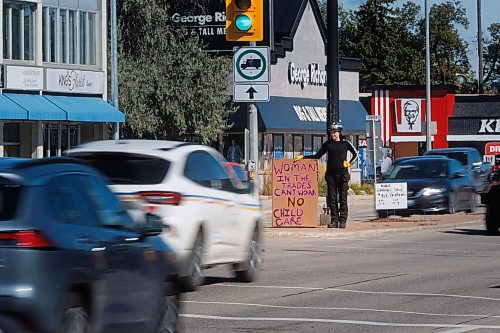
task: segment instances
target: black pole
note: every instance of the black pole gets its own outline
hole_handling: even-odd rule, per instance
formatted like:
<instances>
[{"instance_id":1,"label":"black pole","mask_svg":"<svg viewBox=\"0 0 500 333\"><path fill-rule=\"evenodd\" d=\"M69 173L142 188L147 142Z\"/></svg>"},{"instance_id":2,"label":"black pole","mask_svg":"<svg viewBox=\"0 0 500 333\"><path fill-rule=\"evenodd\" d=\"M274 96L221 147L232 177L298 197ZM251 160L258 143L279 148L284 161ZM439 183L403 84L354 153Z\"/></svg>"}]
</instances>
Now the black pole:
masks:
<instances>
[{"instance_id":1,"label":"black pole","mask_svg":"<svg viewBox=\"0 0 500 333\"><path fill-rule=\"evenodd\" d=\"M327 32L328 36L327 43L327 98L328 102L327 111L327 132L333 122L338 122L339 118L339 51L338 42L339 38L338 23L338 0L327 0Z\"/></svg>"}]
</instances>

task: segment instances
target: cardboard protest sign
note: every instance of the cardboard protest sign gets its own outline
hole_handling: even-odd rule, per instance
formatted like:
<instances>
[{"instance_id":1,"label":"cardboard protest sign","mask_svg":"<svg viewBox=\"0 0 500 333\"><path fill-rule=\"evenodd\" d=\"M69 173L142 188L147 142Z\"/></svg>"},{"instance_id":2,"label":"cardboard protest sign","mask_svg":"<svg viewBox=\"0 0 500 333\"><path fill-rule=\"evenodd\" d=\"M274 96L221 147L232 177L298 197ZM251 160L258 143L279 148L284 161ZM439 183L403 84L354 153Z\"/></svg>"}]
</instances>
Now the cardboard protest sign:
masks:
<instances>
[{"instance_id":1,"label":"cardboard protest sign","mask_svg":"<svg viewBox=\"0 0 500 333\"><path fill-rule=\"evenodd\" d=\"M295 162L290 159L274 159L272 167L273 190L272 201L272 227L316 227L318 224L318 162L314 159L308 159Z\"/></svg>"},{"instance_id":2,"label":"cardboard protest sign","mask_svg":"<svg viewBox=\"0 0 500 333\"><path fill-rule=\"evenodd\" d=\"M380 183L375 185L375 192L376 208L377 210L392 209L407 209L407 183Z\"/></svg>"}]
</instances>

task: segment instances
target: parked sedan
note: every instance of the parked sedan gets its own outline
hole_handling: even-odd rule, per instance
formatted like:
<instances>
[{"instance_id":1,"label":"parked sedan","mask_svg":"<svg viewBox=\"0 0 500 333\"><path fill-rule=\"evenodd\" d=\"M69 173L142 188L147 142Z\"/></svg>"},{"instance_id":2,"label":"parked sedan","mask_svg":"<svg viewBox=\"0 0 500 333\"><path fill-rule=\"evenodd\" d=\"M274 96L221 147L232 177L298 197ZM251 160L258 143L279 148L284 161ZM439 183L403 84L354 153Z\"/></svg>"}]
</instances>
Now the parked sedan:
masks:
<instances>
[{"instance_id":1,"label":"parked sedan","mask_svg":"<svg viewBox=\"0 0 500 333\"><path fill-rule=\"evenodd\" d=\"M121 207L119 201L106 185L102 176L92 169L67 158L37 159L0 159L0 332L9 333L32 332L51 332L76 333L121 331L126 332L176 332L179 299L177 281L178 272L173 251L158 236L162 231L162 226L157 217L149 214L143 226L138 226Z\"/></svg>"},{"instance_id":2,"label":"parked sedan","mask_svg":"<svg viewBox=\"0 0 500 333\"><path fill-rule=\"evenodd\" d=\"M482 195L482 203L486 205L486 214L485 219L486 225L486 229L489 234L497 234L499 230L500 226L500 170L498 168L492 176L491 183L486 190Z\"/></svg>"},{"instance_id":3,"label":"parked sedan","mask_svg":"<svg viewBox=\"0 0 500 333\"><path fill-rule=\"evenodd\" d=\"M111 189L123 199L140 196L145 202L145 209L162 217L164 223L168 228L162 234L163 239L175 249L179 259L181 278L185 290L193 290L204 281L203 268L227 263L239 280L249 282L255 280L260 261L261 224L262 216L258 197L251 195L251 187L235 184L224 165L225 160L215 149L203 145L170 141L120 140L91 142L71 150L71 156L84 160L104 173L111 183Z\"/></svg>"},{"instance_id":4,"label":"parked sedan","mask_svg":"<svg viewBox=\"0 0 500 333\"><path fill-rule=\"evenodd\" d=\"M465 172L464 167L457 160L444 157L421 156L417 157L402 158L395 161L388 175L383 179L382 183L392 183L407 182L407 196L408 208L405 210L398 210L393 213L399 215L409 215L412 213L423 213L446 212L452 214L460 210L471 212L475 209L475 195L473 183L470 174ZM385 217L394 211L380 210L378 212L379 217Z\"/></svg>"}]
</instances>

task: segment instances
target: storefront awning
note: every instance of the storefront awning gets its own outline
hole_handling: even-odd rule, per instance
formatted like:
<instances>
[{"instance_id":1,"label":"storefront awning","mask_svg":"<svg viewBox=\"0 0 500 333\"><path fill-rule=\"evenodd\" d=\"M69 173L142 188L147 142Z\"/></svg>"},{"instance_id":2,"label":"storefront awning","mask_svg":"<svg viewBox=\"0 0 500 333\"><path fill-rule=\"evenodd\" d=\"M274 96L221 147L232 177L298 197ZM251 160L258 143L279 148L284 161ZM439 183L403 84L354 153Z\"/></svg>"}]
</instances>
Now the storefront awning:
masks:
<instances>
[{"instance_id":1,"label":"storefront awning","mask_svg":"<svg viewBox=\"0 0 500 333\"><path fill-rule=\"evenodd\" d=\"M67 113L62 109L52 103L43 96L42 95L26 94L15 94L7 93L2 95L28 112L27 113L27 118L24 120L39 120L52 121L67 120Z\"/></svg>"},{"instance_id":2,"label":"storefront awning","mask_svg":"<svg viewBox=\"0 0 500 333\"><path fill-rule=\"evenodd\" d=\"M295 133L314 133L323 134L326 130L326 117L327 113L326 104L326 100L318 99L275 97L271 97L271 101L264 103L257 103L258 110L263 122L266 132ZM340 100L340 116L345 134L365 134L365 125L367 112L359 101Z\"/></svg>"},{"instance_id":3,"label":"storefront awning","mask_svg":"<svg viewBox=\"0 0 500 333\"><path fill-rule=\"evenodd\" d=\"M125 118L124 114L110 104L100 98L82 97L73 97L61 96L45 95L44 97L55 105L67 112L67 121L94 122L124 122Z\"/></svg>"},{"instance_id":4,"label":"storefront awning","mask_svg":"<svg viewBox=\"0 0 500 333\"><path fill-rule=\"evenodd\" d=\"M28 111L8 98L4 94L0 94L0 119L5 120L28 120Z\"/></svg>"}]
</instances>

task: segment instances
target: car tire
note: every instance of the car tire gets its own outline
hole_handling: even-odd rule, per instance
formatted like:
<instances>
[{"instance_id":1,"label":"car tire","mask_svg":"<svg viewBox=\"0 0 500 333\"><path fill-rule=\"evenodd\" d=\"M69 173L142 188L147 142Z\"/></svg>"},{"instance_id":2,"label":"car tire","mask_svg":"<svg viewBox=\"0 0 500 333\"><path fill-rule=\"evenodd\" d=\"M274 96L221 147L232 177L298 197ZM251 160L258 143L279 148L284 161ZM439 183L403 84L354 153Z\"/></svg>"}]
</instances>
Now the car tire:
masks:
<instances>
[{"instance_id":1,"label":"car tire","mask_svg":"<svg viewBox=\"0 0 500 333\"><path fill-rule=\"evenodd\" d=\"M164 296L162 300L159 316L158 327L157 325L156 333L173 333L177 332L178 328L179 316L179 310L180 298L179 294L174 295Z\"/></svg>"},{"instance_id":2,"label":"car tire","mask_svg":"<svg viewBox=\"0 0 500 333\"><path fill-rule=\"evenodd\" d=\"M241 282L249 283L255 281L257 275L259 270L261 260L260 255L261 248L260 237L260 233L258 227L256 227L253 232L251 240L249 246L249 252L245 262L242 263L242 266L246 268L243 270L235 270L236 279Z\"/></svg>"},{"instance_id":3,"label":"car tire","mask_svg":"<svg viewBox=\"0 0 500 333\"><path fill-rule=\"evenodd\" d=\"M19 321L14 318L4 314L0 314L0 333L21 333L25 332L25 331L19 322Z\"/></svg>"},{"instance_id":4,"label":"car tire","mask_svg":"<svg viewBox=\"0 0 500 333\"><path fill-rule=\"evenodd\" d=\"M65 309L61 331L61 333L85 333L89 332L90 328L89 321L89 314L87 309L83 306L78 294L72 294L74 293L68 295L68 304Z\"/></svg>"},{"instance_id":5,"label":"car tire","mask_svg":"<svg viewBox=\"0 0 500 333\"><path fill-rule=\"evenodd\" d=\"M455 196L453 192L450 192L448 200L448 213L451 214L455 214L456 212L456 200Z\"/></svg>"},{"instance_id":6,"label":"car tire","mask_svg":"<svg viewBox=\"0 0 500 333\"><path fill-rule=\"evenodd\" d=\"M387 210L378 210L377 213L379 218L387 218L388 216L389 215Z\"/></svg>"},{"instance_id":7,"label":"car tire","mask_svg":"<svg viewBox=\"0 0 500 333\"><path fill-rule=\"evenodd\" d=\"M469 207L466 211L466 213L471 213L475 212L476 208L476 195L474 191L473 190L470 194L469 199Z\"/></svg>"},{"instance_id":8,"label":"car tire","mask_svg":"<svg viewBox=\"0 0 500 333\"><path fill-rule=\"evenodd\" d=\"M204 245L203 234L201 229L197 235L197 236L193 245L189 261L188 271L188 275L182 278L181 282L183 287L183 291L195 291L197 287L203 284L204 280L202 259L203 251L203 243Z\"/></svg>"}]
</instances>

